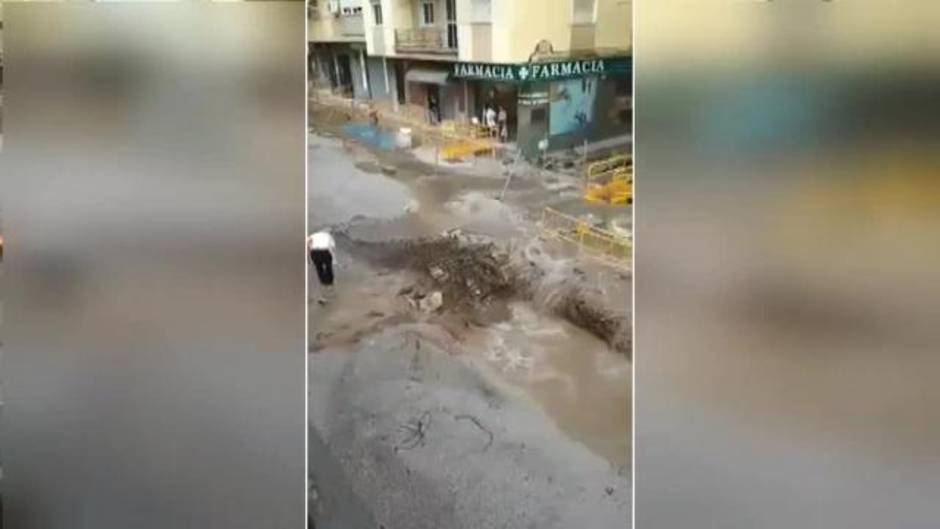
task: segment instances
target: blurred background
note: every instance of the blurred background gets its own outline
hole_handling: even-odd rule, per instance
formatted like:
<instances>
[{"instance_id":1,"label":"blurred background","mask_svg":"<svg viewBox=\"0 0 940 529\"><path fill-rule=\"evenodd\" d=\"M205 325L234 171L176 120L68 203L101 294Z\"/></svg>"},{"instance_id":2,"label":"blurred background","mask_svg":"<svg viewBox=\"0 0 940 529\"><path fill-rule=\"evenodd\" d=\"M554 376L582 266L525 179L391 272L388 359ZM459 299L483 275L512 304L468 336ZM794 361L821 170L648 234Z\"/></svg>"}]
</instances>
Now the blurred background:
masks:
<instances>
[{"instance_id":1,"label":"blurred background","mask_svg":"<svg viewBox=\"0 0 940 529\"><path fill-rule=\"evenodd\" d=\"M637 206L635 210L635 401L636 525L643 528L935 527L940 517L935 491L940 490L940 357L937 353L940 285L936 280L940 196L936 67L940 40L933 28L940 6L930 2L905 2L903 6L872 2L686 2L668 1L635 3Z\"/></svg>"},{"instance_id":2,"label":"blurred background","mask_svg":"<svg viewBox=\"0 0 940 529\"><path fill-rule=\"evenodd\" d=\"M304 15L302 3L8 3L3 6L4 151L0 159L5 246L3 304L3 498L7 525L24 528L302 527L305 523L304 433L305 366L304 223Z\"/></svg>"}]
</instances>

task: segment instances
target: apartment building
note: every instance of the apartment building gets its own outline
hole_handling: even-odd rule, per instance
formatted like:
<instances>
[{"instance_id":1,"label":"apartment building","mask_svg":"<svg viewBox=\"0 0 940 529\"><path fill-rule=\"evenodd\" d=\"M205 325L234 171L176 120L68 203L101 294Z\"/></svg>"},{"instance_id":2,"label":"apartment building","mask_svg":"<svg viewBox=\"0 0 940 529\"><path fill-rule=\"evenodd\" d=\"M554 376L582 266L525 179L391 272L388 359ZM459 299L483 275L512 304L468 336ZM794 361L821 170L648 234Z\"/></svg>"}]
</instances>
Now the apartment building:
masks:
<instances>
[{"instance_id":1,"label":"apartment building","mask_svg":"<svg viewBox=\"0 0 940 529\"><path fill-rule=\"evenodd\" d=\"M537 154L540 144L552 150L627 134L631 120L631 0L361 0L366 56L374 60L374 67L365 69L365 82L381 90L373 90L372 97L426 108L431 120L482 120L486 106L505 108L509 117L510 138L527 154Z\"/></svg>"},{"instance_id":2,"label":"apartment building","mask_svg":"<svg viewBox=\"0 0 940 529\"><path fill-rule=\"evenodd\" d=\"M363 8L365 0L309 0L307 8L309 77L316 85L329 88L338 94L357 99L368 99L372 97L368 77L365 73L367 65Z\"/></svg>"}]
</instances>

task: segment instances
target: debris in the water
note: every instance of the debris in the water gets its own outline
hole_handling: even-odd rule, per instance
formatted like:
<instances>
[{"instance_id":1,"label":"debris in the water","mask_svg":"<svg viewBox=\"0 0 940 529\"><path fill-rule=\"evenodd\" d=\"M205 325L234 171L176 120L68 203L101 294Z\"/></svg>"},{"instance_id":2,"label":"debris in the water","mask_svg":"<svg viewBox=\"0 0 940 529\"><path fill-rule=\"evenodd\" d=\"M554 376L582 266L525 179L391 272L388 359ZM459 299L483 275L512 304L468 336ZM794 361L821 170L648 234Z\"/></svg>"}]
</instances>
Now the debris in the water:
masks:
<instances>
[{"instance_id":1,"label":"debris in the water","mask_svg":"<svg viewBox=\"0 0 940 529\"><path fill-rule=\"evenodd\" d=\"M418 301L418 305L421 310L429 313L438 310L443 304L443 294L439 291L434 291L429 295Z\"/></svg>"},{"instance_id":2,"label":"debris in the water","mask_svg":"<svg viewBox=\"0 0 940 529\"><path fill-rule=\"evenodd\" d=\"M515 299L528 299L545 311L558 315L610 344L614 349L629 354L630 348L630 332L629 319L623 310L609 306L603 295L595 295L585 285L586 273L580 267L566 266L553 270L552 259L535 241L525 246L507 249L484 236L453 229L445 232L439 238L376 242L354 241L355 250L378 266L394 269L403 268L417 273L416 282L398 291L413 309L427 313L444 311L458 317L457 325L469 323L488 325L505 317L505 311L492 309L503 306Z\"/></svg>"},{"instance_id":3,"label":"debris in the water","mask_svg":"<svg viewBox=\"0 0 940 529\"><path fill-rule=\"evenodd\" d=\"M429 268L429 274L434 280L439 281L446 280L448 275L443 269L438 266L433 266Z\"/></svg>"}]
</instances>

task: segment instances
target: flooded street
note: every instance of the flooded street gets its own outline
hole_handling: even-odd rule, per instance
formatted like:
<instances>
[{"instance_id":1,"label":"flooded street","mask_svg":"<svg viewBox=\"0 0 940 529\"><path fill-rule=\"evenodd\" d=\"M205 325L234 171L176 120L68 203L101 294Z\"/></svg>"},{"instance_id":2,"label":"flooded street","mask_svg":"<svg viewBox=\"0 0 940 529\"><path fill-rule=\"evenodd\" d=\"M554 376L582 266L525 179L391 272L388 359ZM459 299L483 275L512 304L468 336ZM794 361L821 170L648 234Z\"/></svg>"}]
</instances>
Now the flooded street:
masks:
<instances>
[{"instance_id":1,"label":"flooded street","mask_svg":"<svg viewBox=\"0 0 940 529\"><path fill-rule=\"evenodd\" d=\"M386 256L405 241L439 237L443 231L458 229L504 243L536 237L538 231L527 208L511 200L539 192L532 182L521 182L505 201L496 200L504 179L447 174L397 152L377 152L332 138L312 136L310 151L310 228L331 226L337 241L337 281L326 304L310 302L310 418L319 451L326 449L342 462L354 498L330 497L331 509L368 509L376 521L398 527L468 527L532 526L554 528L619 524L629 514L630 480L631 368L629 358L589 332L524 300L515 300L486 318L488 323L467 320L449 310L422 312L409 295L428 271L389 266ZM405 497L375 503L367 491L380 484L423 491L425 498ZM402 452L401 430L427 421L427 438ZM337 470L319 457L311 457L312 481L319 485ZM466 479L484 486L478 496L450 492ZM310 275L311 301L322 295L316 276ZM451 461L441 466L424 463L444 457ZM471 502L461 510L446 506L454 502Z\"/></svg>"}]
</instances>

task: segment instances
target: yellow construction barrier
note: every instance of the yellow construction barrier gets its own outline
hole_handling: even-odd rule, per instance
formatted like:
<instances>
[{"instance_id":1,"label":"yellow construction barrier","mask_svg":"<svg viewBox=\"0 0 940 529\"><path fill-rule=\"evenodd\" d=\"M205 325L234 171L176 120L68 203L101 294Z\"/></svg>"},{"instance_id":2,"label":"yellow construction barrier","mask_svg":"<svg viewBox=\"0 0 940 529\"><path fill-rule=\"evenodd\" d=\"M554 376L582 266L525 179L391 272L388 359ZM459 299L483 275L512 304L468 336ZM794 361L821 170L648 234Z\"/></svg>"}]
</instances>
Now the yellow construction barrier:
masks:
<instances>
[{"instance_id":1,"label":"yellow construction barrier","mask_svg":"<svg viewBox=\"0 0 940 529\"><path fill-rule=\"evenodd\" d=\"M631 239L591 225L584 220L560 212L547 206L543 211L541 225L544 235L563 240L576 245L578 254L595 258L609 265L621 268L631 269L632 245Z\"/></svg>"},{"instance_id":2,"label":"yellow construction barrier","mask_svg":"<svg viewBox=\"0 0 940 529\"><path fill-rule=\"evenodd\" d=\"M628 155L617 155L589 164L585 170L584 193L584 199L591 202L618 205L632 204L632 157Z\"/></svg>"},{"instance_id":3,"label":"yellow construction barrier","mask_svg":"<svg viewBox=\"0 0 940 529\"><path fill-rule=\"evenodd\" d=\"M481 139L467 139L446 143L441 150L441 157L445 160L455 160L465 158L472 155L493 151L496 146L496 142L491 140Z\"/></svg>"},{"instance_id":4,"label":"yellow construction barrier","mask_svg":"<svg viewBox=\"0 0 940 529\"><path fill-rule=\"evenodd\" d=\"M494 152L498 145L495 132L480 125L469 123L460 123L452 121L444 121L439 127L437 136L441 145L441 157L445 160L452 160L464 158L486 152Z\"/></svg>"},{"instance_id":5,"label":"yellow construction barrier","mask_svg":"<svg viewBox=\"0 0 940 529\"><path fill-rule=\"evenodd\" d=\"M607 181L603 183L593 183L588 185L584 192L584 199L590 202L618 205L628 204L632 203L632 177L626 169L619 169L613 173Z\"/></svg>"}]
</instances>

